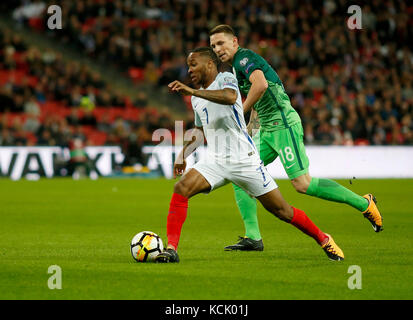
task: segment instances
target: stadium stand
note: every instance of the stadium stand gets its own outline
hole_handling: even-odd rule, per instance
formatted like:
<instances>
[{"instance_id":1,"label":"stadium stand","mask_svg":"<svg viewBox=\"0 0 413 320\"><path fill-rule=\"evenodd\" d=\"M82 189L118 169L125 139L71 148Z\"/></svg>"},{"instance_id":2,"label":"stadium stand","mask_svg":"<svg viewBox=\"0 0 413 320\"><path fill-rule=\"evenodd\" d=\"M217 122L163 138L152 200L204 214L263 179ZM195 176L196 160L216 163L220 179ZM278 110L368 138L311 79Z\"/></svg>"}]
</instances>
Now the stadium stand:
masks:
<instances>
[{"instance_id":1,"label":"stadium stand","mask_svg":"<svg viewBox=\"0 0 413 320\"><path fill-rule=\"evenodd\" d=\"M208 30L221 22L233 25L239 37L241 46L249 48L264 56L275 68L302 119L306 144L345 145L394 145L413 144L413 6L402 0L378 1L363 1L363 30L349 30L346 23L347 1L295 1L239 0L183 1L179 0L159 1L152 0L122 1L118 0L40 1L17 1L5 7L17 25L37 31L52 41L60 41L67 46L74 47L102 64L112 64L137 84L144 83L160 90L170 81L176 79L188 82L184 57L194 47L208 45ZM101 75L74 61L66 62L58 54L43 52L24 43L14 31L0 30L0 145L68 144L72 135L82 133L87 144L127 144L132 133L139 145L151 144L151 132L160 127L173 129L171 113L149 107L144 91L138 100L132 101L116 93L102 79ZM62 30L48 30L46 8L52 4L62 6Z\"/></svg>"},{"instance_id":2,"label":"stadium stand","mask_svg":"<svg viewBox=\"0 0 413 320\"><path fill-rule=\"evenodd\" d=\"M0 128L1 132L0 145L5 146L16 145L20 146L29 145L68 146L75 136L79 135L87 145L96 145L113 144L124 145L127 151L131 134L139 135L138 144L151 143L152 130L162 123L154 125L153 121L163 116L164 125L170 126L165 119L169 115L164 111L160 111L154 108L146 107L147 97L141 93L136 101L132 102L127 97L123 97L109 87L102 79L100 75L75 61L71 62L64 61L61 56L52 51L41 52L38 48L26 45L16 33L6 29L0 31L0 52L2 53L0 61ZM115 136L108 140L107 135L115 132ZM120 123L115 119L122 119L125 123ZM122 125L127 129L119 130ZM152 119L150 124L148 118Z\"/></svg>"}]
</instances>

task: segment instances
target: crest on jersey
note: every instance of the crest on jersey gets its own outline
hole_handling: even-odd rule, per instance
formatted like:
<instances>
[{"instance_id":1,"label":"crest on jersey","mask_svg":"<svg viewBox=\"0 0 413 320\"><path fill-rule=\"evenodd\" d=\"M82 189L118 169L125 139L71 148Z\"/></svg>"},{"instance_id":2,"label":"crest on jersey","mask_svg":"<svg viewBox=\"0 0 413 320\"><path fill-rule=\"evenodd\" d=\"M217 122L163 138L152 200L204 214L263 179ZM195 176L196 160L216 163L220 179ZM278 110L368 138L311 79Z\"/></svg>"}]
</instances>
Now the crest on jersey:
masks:
<instances>
[{"instance_id":1,"label":"crest on jersey","mask_svg":"<svg viewBox=\"0 0 413 320\"><path fill-rule=\"evenodd\" d=\"M247 57L243 58L241 61L240 59L240 64L241 66L245 66L247 63L249 59Z\"/></svg>"},{"instance_id":2,"label":"crest on jersey","mask_svg":"<svg viewBox=\"0 0 413 320\"><path fill-rule=\"evenodd\" d=\"M224 80L225 83L232 83L236 84L237 80L232 77L225 77Z\"/></svg>"}]
</instances>

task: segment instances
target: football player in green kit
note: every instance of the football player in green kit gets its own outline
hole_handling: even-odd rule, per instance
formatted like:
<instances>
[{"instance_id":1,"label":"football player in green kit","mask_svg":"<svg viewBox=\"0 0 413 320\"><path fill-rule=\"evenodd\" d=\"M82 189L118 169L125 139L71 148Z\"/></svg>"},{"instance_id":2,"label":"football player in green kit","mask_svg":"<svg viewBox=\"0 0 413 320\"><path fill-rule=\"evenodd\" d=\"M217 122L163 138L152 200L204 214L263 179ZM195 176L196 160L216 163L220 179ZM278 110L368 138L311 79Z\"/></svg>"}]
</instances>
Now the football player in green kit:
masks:
<instances>
[{"instance_id":1,"label":"football player in green kit","mask_svg":"<svg viewBox=\"0 0 413 320\"><path fill-rule=\"evenodd\" d=\"M272 162L279 156L287 174L297 192L336 202L345 203L357 209L369 220L376 233L383 229L382 217L376 205L376 199L372 194L358 195L334 181L329 179L316 178L309 176L309 161L306 154L303 139L303 130L300 117L293 107L280 79L274 69L259 55L248 49L242 48L239 45L233 29L227 25L218 25L209 32L210 44L222 63L230 64L238 81L240 91L247 96L243 104L244 113L251 111L250 121L247 127L251 136L259 127L259 132L252 137L260 153L261 160L267 165ZM256 201L240 188L233 184L237 204L244 222L245 230L245 236L240 238L238 243L225 247L225 250L263 251L263 244L258 224Z\"/></svg>"}]
</instances>

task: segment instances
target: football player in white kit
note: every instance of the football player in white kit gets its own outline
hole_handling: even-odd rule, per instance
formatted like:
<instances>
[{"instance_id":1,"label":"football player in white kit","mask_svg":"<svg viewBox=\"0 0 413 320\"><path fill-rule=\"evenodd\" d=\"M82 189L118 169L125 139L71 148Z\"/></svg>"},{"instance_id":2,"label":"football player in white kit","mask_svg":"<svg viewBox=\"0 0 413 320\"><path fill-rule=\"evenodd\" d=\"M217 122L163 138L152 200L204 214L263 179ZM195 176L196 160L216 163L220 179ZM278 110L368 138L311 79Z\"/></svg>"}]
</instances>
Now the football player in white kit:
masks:
<instances>
[{"instance_id":1,"label":"football player in white kit","mask_svg":"<svg viewBox=\"0 0 413 320\"><path fill-rule=\"evenodd\" d=\"M212 191L230 182L234 183L259 200L265 209L280 219L293 225L306 234L312 237L322 247L329 258L333 260L344 260L344 255L331 236L321 231L307 216L303 211L289 205L284 199L276 184L263 165L251 137L247 134L243 111L242 102L236 78L233 74L228 72L218 73L218 58L210 47L201 47L192 51L187 58L188 71L194 85L201 89L193 89L176 80L167 86L173 91L192 96L191 100L195 116L195 127L192 140L186 143L177 158L174 165L174 177L182 175L181 179L175 184L167 219L167 230L168 244L166 250L156 257L155 262L179 262L177 248L183 224L187 217L188 199L199 193ZM207 143L207 155L184 174L186 167L185 159L204 141L205 136Z\"/></svg>"}]
</instances>

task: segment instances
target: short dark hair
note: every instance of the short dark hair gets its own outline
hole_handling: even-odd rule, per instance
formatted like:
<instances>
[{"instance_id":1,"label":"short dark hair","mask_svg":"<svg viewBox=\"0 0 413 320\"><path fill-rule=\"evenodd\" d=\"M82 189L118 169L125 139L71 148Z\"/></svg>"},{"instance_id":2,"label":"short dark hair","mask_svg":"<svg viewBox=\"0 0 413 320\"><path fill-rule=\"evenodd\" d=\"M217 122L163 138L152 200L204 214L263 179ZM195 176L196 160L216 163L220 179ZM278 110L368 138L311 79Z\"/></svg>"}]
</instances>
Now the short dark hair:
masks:
<instances>
[{"instance_id":1,"label":"short dark hair","mask_svg":"<svg viewBox=\"0 0 413 320\"><path fill-rule=\"evenodd\" d=\"M217 68L220 62L217 56L211 47L199 47L191 51L191 53L199 53L200 55L209 57L214 63L217 66Z\"/></svg>"},{"instance_id":2,"label":"short dark hair","mask_svg":"<svg viewBox=\"0 0 413 320\"><path fill-rule=\"evenodd\" d=\"M230 26L225 24L220 24L222 25L219 25L210 30L209 35L209 36L213 36L211 35L219 33L224 33L229 34L236 37L234 29Z\"/></svg>"}]
</instances>

